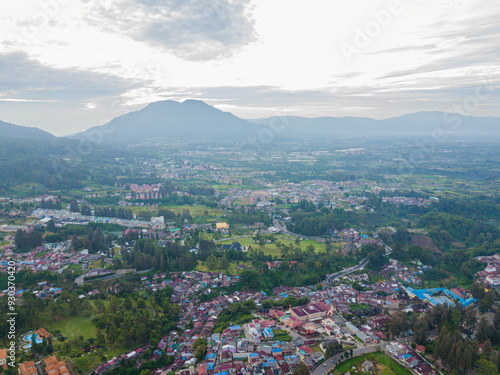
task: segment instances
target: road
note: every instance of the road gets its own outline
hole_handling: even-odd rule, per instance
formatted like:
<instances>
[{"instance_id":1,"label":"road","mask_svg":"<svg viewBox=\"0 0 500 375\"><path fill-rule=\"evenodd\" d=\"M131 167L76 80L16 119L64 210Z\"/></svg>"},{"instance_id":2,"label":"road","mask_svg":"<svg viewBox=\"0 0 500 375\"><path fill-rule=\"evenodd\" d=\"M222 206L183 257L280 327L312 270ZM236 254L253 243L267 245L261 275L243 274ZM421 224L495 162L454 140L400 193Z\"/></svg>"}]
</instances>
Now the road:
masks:
<instances>
[{"instance_id":1,"label":"road","mask_svg":"<svg viewBox=\"0 0 500 375\"><path fill-rule=\"evenodd\" d=\"M338 278L357 271L361 269L367 264L368 264L369 260L368 258L363 258L358 265L349 268L335 273L333 274L327 275L326 280L326 281L331 282Z\"/></svg>"},{"instance_id":2,"label":"road","mask_svg":"<svg viewBox=\"0 0 500 375\"><path fill-rule=\"evenodd\" d=\"M340 353L330 358L325 362L327 366L321 365L314 369L311 373L313 375L326 375L331 370L339 363L343 361L339 358L341 357L342 353ZM377 351L379 347L385 348L380 344L374 347L373 346L358 348L353 350L353 357Z\"/></svg>"},{"instance_id":3,"label":"road","mask_svg":"<svg viewBox=\"0 0 500 375\"><path fill-rule=\"evenodd\" d=\"M358 265L349 268L326 276L326 281L331 282L338 278L357 271L361 269L367 264L368 264L369 260L368 258L363 258ZM388 246L384 244L385 252L384 256L388 256L392 253L392 249Z\"/></svg>"},{"instance_id":4,"label":"road","mask_svg":"<svg viewBox=\"0 0 500 375\"><path fill-rule=\"evenodd\" d=\"M284 225L278 220L274 218L273 220L273 224L277 229L286 234L290 236L297 237L305 239L311 239L315 240L324 239L323 237L309 236L302 235L298 234L288 231L285 225Z\"/></svg>"}]
</instances>

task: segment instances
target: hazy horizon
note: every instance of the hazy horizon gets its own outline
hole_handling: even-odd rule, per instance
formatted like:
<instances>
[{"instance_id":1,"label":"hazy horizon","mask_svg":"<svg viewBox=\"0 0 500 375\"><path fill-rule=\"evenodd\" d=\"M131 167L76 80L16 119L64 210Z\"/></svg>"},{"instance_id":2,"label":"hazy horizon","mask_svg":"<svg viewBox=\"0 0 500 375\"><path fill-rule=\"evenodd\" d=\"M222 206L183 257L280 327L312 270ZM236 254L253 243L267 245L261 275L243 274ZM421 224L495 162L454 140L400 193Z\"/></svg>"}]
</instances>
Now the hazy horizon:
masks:
<instances>
[{"instance_id":1,"label":"hazy horizon","mask_svg":"<svg viewBox=\"0 0 500 375\"><path fill-rule=\"evenodd\" d=\"M500 4L477 0L429 1L367 1L337 4L324 0L310 2L249 0L230 2L226 0L169 2L129 0L94 0L83 2L55 0L19 3L1 3L0 51L0 120L26 126L35 126L57 135L67 135L103 124L122 114L139 109L154 101L197 99L246 119L285 115L306 117L355 116L382 119L422 111L458 112L457 107L466 107L473 116L499 116L500 79L497 20L500 15Z\"/></svg>"}]
</instances>

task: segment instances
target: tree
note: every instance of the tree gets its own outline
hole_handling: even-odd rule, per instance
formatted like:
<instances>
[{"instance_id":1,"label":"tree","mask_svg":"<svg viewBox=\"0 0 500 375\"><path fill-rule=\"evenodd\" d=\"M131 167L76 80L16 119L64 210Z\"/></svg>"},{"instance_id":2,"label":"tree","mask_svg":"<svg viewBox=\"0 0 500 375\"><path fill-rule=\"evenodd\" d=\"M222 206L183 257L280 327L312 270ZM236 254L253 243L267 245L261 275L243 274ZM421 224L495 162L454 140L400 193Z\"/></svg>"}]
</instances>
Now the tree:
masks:
<instances>
[{"instance_id":1,"label":"tree","mask_svg":"<svg viewBox=\"0 0 500 375\"><path fill-rule=\"evenodd\" d=\"M225 254L224 254L221 259L220 262L220 268L225 270L225 269L229 268L230 263L229 262Z\"/></svg>"},{"instance_id":2,"label":"tree","mask_svg":"<svg viewBox=\"0 0 500 375\"><path fill-rule=\"evenodd\" d=\"M70 204L69 208L71 212L78 212L80 211L78 203L77 203L74 201L73 200Z\"/></svg>"},{"instance_id":3,"label":"tree","mask_svg":"<svg viewBox=\"0 0 500 375\"><path fill-rule=\"evenodd\" d=\"M56 231L56 227L54 221L55 220L50 220L49 222L48 220L47 227L47 231L50 232L54 232Z\"/></svg>"},{"instance_id":4,"label":"tree","mask_svg":"<svg viewBox=\"0 0 500 375\"><path fill-rule=\"evenodd\" d=\"M466 310L464 320L465 325L472 331L474 331L477 321L477 315L475 309L471 308L470 308ZM500 308L495 316L495 320L498 314L498 321L500 324L500 313L499 315Z\"/></svg>"},{"instance_id":5,"label":"tree","mask_svg":"<svg viewBox=\"0 0 500 375\"><path fill-rule=\"evenodd\" d=\"M499 373L497 370L497 366L492 362L484 359L480 359L478 362L478 375L498 375Z\"/></svg>"},{"instance_id":6,"label":"tree","mask_svg":"<svg viewBox=\"0 0 500 375\"><path fill-rule=\"evenodd\" d=\"M493 304L494 300L494 296L492 290L488 291L483 299L481 299L478 305L479 309L479 311L483 314L490 310Z\"/></svg>"},{"instance_id":7,"label":"tree","mask_svg":"<svg viewBox=\"0 0 500 375\"><path fill-rule=\"evenodd\" d=\"M103 301L99 299L98 299L94 301L94 305L98 314L100 314L104 312L105 311L105 307Z\"/></svg>"},{"instance_id":8,"label":"tree","mask_svg":"<svg viewBox=\"0 0 500 375\"><path fill-rule=\"evenodd\" d=\"M82 215L85 216L91 216L92 214L90 207L87 205L82 205L81 212Z\"/></svg>"},{"instance_id":9,"label":"tree","mask_svg":"<svg viewBox=\"0 0 500 375\"><path fill-rule=\"evenodd\" d=\"M426 340L427 340L427 336L429 329L427 321L425 318L421 318L416 321L416 322L414 326L414 334L415 340L419 345L425 344Z\"/></svg>"},{"instance_id":10,"label":"tree","mask_svg":"<svg viewBox=\"0 0 500 375\"><path fill-rule=\"evenodd\" d=\"M213 269L217 268L217 263L218 263L217 259L214 255L210 255L207 259L205 265L206 265L208 269Z\"/></svg>"},{"instance_id":11,"label":"tree","mask_svg":"<svg viewBox=\"0 0 500 375\"><path fill-rule=\"evenodd\" d=\"M142 309L142 308L146 307L146 303L145 303L144 299L140 298L137 302L137 307L138 309Z\"/></svg>"},{"instance_id":12,"label":"tree","mask_svg":"<svg viewBox=\"0 0 500 375\"><path fill-rule=\"evenodd\" d=\"M101 347L103 347L105 344L105 338L101 331L98 331L96 335L96 341L95 339L96 346Z\"/></svg>"},{"instance_id":13,"label":"tree","mask_svg":"<svg viewBox=\"0 0 500 375\"><path fill-rule=\"evenodd\" d=\"M124 301L123 303L123 307L128 311L130 311L132 309L133 305L133 303L130 297L131 296L127 296Z\"/></svg>"},{"instance_id":14,"label":"tree","mask_svg":"<svg viewBox=\"0 0 500 375\"><path fill-rule=\"evenodd\" d=\"M483 318L482 316L479 323L477 337L480 342L482 342L492 337L492 330L491 326L484 316Z\"/></svg>"},{"instance_id":15,"label":"tree","mask_svg":"<svg viewBox=\"0 0 500 375\"><path fill-rule=\"evenodd\" d=\"M396 314L393 318L388 324L388 329L389 333L395 337L407 329L407 319L406 315L400 312L401 313Z\"/></svg>"},{"instance_id":16,"label":"tree","mask_svg":"<svg viewBox=\"0 0 500 375\"><path fill-rule=\"evenodd\" d=\"M118 311L119 307L119 302L116 296L114 295L113 295L110 300L110 308L113 313L116 313Z\"/></svg>"},{"instance_id":17,"label":"tree","mask_svg":"<svg viewBox=\"0 0 500 375\"><path fill-rule=\"evenodd\" d=\"M485 355L486 359L490 360L493 352L493 347L491 343L490 339L487 339L484 344L483 347L483 354Z\"/></svg>"},{"instance_id":18,"label":"tree","mask_svg":"<svg viewBox=\"0 0 500 375\"><path fill-rule=\"evenodd\" d=\"M308 367L302 361L295 369L293 373L293 375L310 375L311 373Z\"/></svg>"},{"instance_id":19,"label":"tree","mask_svg":"<svg viewBox=\"0 0 500 375\"><path fill-rule=\"evenodd\" d=\"M113 324L111 324L108 329L107 334L108 343L115 345L118 337L118 332L116 328Z\"/></svg>"},{"instance_id":20,"label":"tree","mask_svg":"<svg viewBox=\"0 0 500 375\"><path fill-rule=\"evenodd\" d=\"M194 355L198 362L198 363L204 360L207 350L207 344L206 339L202 338L197 338L193 344Z\"/></svg>"}]
</instances>

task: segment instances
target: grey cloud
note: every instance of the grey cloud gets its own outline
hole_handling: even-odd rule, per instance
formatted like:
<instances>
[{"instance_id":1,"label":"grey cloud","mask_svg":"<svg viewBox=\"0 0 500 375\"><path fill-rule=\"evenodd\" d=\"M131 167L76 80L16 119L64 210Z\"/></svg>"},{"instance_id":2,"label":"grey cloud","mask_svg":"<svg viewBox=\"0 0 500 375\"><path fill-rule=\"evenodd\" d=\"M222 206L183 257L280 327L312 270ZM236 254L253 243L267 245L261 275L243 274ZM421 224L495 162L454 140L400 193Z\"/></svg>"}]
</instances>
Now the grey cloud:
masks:
<instances>
[{"instance_id":1,"label":"grey cloud","mask_svg":"<svg viewBox=\"0 0 500 375\"><path fill-rule=\"evenodd\" d=\"M42 100L81 102L117 96L137 86L137 83L116 76L79 69L58 69L44 65L34 59L30 59L26 53L20 52L0 54L0 93L4 98L17 99Z\"/></svg>"},{"instance_id":2,"label":"grey cloud","mask_svg":"<svg viewBox=\"0 0 500 375\"><path fill-rule=\"evenodd\" d=\"M255 41L253 21L249 15L250 0L148 0L144 1L134 0L117 0L112 2L108 9L100 8L91 8L88 17L91 22L114 33L121 32L136 40L149 42L163 47L172 53L182 58L190 60L208 60L230 56L239 48Z\"/></svg>"},{"instance_id":3,"label":"grey cloud","mask_svg":"<svg viewBox=\"0 0 500 375\"><path fill-rule=\"evenodd\" d=\"M273 110L275 108L281 108L280 114L296 115L309 117L332 116L355 116L385 118L413 112L430 110L441 111L450 111L455 104L463 104L465 99L475 95L479 83L472 78L451 86L448 79L428 78L410 87L402 82L398 90L392 90L388 87L381 88L364 86L354 87L338 87L335 92L327 88L308 90L287 91L276 87L268 86L199 88L192 89L191 97L206 101L211 105L228 104L243 108L252 108ZM492 83L490 94L480 99L479 106L490 115L499 115L498 111L491 105L498 102L500 95L500 86ZM425 89L433 86L444 86L436 89ZM183 95L190 95L183 90Z\"/></svg>"}]
</instances>

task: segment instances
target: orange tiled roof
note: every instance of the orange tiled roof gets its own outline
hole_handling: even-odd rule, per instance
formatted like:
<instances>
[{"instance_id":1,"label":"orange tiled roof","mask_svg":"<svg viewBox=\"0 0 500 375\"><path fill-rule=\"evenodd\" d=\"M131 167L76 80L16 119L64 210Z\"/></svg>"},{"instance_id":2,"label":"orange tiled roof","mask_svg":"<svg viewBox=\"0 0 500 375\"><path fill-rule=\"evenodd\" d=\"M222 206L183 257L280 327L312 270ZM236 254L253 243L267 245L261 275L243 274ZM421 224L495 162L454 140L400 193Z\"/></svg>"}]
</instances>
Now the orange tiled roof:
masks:
<instances>
[{"instance_id":1,"label":"orange tiled roof","mask_svg":"<svg viewBox=\"0 0 500 375\"><path fill-rule=\"evenodd\" d=\"M57 363L58 362L56 356L52 356L50 357L49 357L44 360L45 364L45 366L49 366Z\"/></svg>"},{"instance_id":2,"label":"orange tiled roof","mask_svg":"<svg viewBox=\"0 0 500 375\"><path fill-rule=\"evenodd\" d=\"M51 335L43 328L39 328L41 329L37 330L38 335L40 335L42 337L47 338Z\"/></svg>"},{"instance_id":3,"label":"orange tiled roof","mask_svg":"<svg viewBox=\"0 0 500 375\"><path fill-rule=\"evenodd\" d=\"M32 375L37 374L37 370L33 361L28 361L26 362L25 362L19 366L19 371L21 375Z\"/></svg>"}]
</instances>

